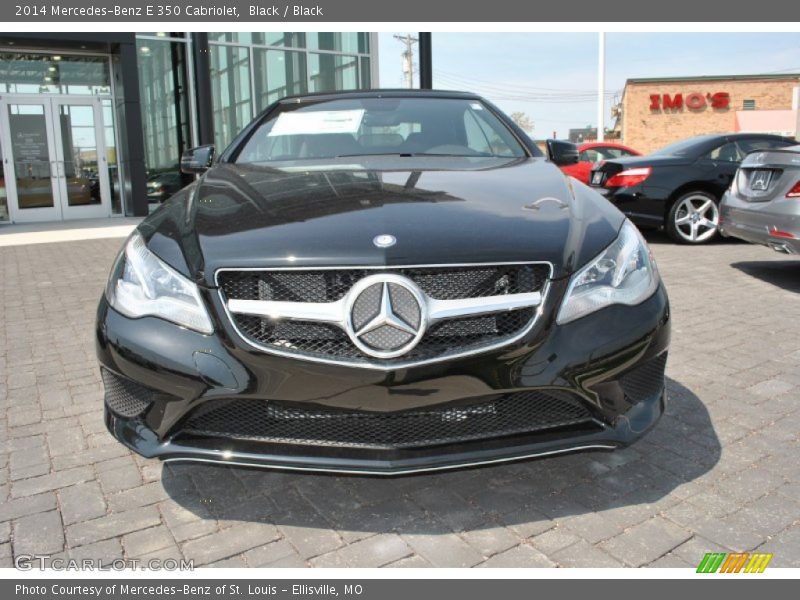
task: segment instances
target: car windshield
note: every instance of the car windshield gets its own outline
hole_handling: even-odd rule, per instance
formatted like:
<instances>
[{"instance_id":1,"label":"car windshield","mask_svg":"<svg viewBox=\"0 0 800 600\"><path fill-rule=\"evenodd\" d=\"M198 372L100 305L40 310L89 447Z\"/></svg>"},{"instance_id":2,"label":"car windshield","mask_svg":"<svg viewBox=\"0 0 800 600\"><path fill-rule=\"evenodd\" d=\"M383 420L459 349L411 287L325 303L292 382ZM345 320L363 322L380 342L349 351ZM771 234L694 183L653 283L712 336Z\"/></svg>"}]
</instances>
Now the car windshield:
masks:
<instances>
[{"instance_id":1,"label":"car windshield","mask_svg":"<svg viewBox=\"0 0 800 600\"><path fill-rule=\"evenodd\" d=\"M379 98L351 98L281 105L250 136L234 160L238 163L254 163L311 160L383 155L416 156L454 156L514 158L527 156L524 148L507 127L481 102L473 99L383 97Z\"/></svg>"}]
</instances>

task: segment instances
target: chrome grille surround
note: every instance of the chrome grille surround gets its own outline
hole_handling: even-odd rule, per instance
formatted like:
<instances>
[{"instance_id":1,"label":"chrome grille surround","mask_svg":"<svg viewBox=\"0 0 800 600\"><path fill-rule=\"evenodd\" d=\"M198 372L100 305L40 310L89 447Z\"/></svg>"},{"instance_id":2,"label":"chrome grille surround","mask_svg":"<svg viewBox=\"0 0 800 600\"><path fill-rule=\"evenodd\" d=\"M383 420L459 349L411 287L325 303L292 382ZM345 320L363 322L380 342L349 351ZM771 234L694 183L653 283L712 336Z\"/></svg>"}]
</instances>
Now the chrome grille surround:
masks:
<instances>
[{"instance_id":1,"label":"chrome grille surround","mask_svg":"<svg viewBox=\"0 0 800 600\"><path fill-rule=\"evenodd\" d=\"M553 271L552 264L540 261L495 263L466 263L431 265L241 268L226 267L216 270L215 281L225 313L234 330L246 344L266 353L313 362L379 370L390 370L456 359L499 349L519 341L531 331L542 312ZM421 322L418 336L398 352L384 351L380 356L367 354L361 344L355 343L352 321L356 290L363 292L376 280L385 279L386 283L403 282L421 295ZM335 288L326 296L337 300L324 302L318 285L312 284L303 290L315 289L311 301L299 302L289 300L285 290L269 295L280 300L260 300L229 298L224 290L243 289L220 281L224 277L246 276L251 273L262 273L281 279L283 275L324 274L335 279ZM477 288L476 297L462 298L441 276L436 287L431 287L439 270L442 276L460 270L460 283L473 280L467 270L486 271L491 270L528 269L528 285L538 290L523 292L511 285L507 273L492 288L505 293L492 295L492 289ZM289 338L288 330L312 333L310 350L303 349ZM265 341L256 332L260 322L263 333L265 324L284 335ZM263 280L259 278L254 288L252 281L244 284L252 292L263 298ZM451 346L454 339L471 341L462 347ZM427 343L427 337L440 337ZM446 293L436 293L445 288Z\"/></svg>"}]
</instances>

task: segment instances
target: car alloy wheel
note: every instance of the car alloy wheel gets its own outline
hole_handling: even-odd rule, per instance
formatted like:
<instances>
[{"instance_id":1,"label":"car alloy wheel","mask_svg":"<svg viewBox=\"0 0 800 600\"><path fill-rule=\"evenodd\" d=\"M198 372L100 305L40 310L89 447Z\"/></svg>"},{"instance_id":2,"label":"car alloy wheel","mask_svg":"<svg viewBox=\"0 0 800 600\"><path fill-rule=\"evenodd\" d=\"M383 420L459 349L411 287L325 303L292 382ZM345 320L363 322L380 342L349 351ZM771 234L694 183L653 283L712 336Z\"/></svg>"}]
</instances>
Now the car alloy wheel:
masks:
<instances>
[{"instance_id":1,"label":"car alloy wheel","mask_svg":"<svg viewBox=\"0 0 800 600\"><path fill-rule=\"evenodd\" d=\"M715 200L712 196L702 192L693 192L678 199L670 212L669 225L668 231L673 239L682 243L697 244L708 242L716 236L719 222L719 209Z\"/></svg>"}]
</instances>

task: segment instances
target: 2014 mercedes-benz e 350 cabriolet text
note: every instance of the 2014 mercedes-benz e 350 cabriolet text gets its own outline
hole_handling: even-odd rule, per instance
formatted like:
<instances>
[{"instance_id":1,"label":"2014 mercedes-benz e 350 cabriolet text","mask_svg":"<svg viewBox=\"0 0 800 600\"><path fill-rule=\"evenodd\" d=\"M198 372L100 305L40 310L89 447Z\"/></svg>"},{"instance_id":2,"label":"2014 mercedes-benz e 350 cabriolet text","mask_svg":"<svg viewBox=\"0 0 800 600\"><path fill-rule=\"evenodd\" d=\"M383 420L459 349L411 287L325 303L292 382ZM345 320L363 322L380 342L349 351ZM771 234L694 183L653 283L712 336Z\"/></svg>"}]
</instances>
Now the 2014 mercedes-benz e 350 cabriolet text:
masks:
<instances>
[{"instance_id":1,"label":"2014 mercedes-benz e 350 cabriolet text","mask_svg":"<svg viewBox=\"0 0 800 600\"><path fill-rule=\"evenodd\" d=\"M546 157L508 117L476 95L450 92L370 91L286 98L269 107L217 157L208 145L186 152L181 168L201 175L145 219L127 241L115 262L98 310L96 337L104 384L106 425L117 439L143 456L306 470L392 474L466 466L587 449L614 449L631 443L656 423L666 403L664 379L670 328L668 298L650 252L639 232L619 211L590 188L564 175L557 166L576 160L574 145L550 141Z\"/></svg>"}]
</instances>

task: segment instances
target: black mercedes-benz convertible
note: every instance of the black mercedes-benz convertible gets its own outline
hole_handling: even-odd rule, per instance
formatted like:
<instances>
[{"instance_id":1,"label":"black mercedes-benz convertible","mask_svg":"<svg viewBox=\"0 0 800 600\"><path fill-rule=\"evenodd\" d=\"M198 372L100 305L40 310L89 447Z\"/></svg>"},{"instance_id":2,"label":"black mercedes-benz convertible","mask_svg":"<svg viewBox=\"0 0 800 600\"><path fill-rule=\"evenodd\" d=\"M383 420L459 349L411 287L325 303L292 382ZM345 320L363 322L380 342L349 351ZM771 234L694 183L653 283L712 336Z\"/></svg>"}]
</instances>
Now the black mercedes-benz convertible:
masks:
<instances>
[{"instance_id":1,"label":"black mercedes-benz convertible","mask_svg":"<svg viewBox=\"0 0 800 600\"><path fill-rule=\"evenodd\" d=\"M185 153L182 170L200 175L139 224L117 257L98 309L96 339L104 384L106 425L117 439L143 456L278 468L378 474L396 474L490 463L587 449L614 449L631 443L656 423L666 402L664 375L670 332L669 300L648 247L635 226L596 192L561 173L557 165L576 159L573 146L551 141L546 157L514 122L483 98L467 93L424 91L368 91L285 98L266 109L218 157L209 145Z\"/></svg>"}]
</instances>

